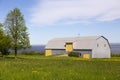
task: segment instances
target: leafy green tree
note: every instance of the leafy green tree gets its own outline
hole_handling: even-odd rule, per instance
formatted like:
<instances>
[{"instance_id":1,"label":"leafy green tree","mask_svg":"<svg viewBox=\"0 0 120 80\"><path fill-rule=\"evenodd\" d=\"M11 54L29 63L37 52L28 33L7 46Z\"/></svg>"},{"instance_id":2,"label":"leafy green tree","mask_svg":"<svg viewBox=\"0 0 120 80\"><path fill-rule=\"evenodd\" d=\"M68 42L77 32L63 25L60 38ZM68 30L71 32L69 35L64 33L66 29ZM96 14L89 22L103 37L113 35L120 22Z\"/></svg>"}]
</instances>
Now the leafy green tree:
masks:
<instances>
[{"instance_id":1,"label":"leafy green tree","mask_svg":"<svg viewBox=\"0 0 120 80\"><path fill-rule=\"evenodd\" d=\"M17 53L18 49L22 49L25 48L23 49L30 47L29 35L27 31L27 26L26 28L24 17L21 12L18 8L16 8L12 10L7 14L6 18L5 23L4 23L7 34L11 37L12 41L11 40L12 49L13 49L15 53L15 58L17 55Z\"/></svg>"},{"instance_id":2,"label":"leafy green tree","mask_svg":"<svg viewBox=\"0 0 120 80\"><path fill-rule=\"evenodd\" d=\"M7 55L9 52L9 50L11 46L10 41L11 43L11 40L9 36L4 33L3 29L3 25L1 23L0 25L0 51L2 54L3 55Z\"/></svg>"}]
</instances>

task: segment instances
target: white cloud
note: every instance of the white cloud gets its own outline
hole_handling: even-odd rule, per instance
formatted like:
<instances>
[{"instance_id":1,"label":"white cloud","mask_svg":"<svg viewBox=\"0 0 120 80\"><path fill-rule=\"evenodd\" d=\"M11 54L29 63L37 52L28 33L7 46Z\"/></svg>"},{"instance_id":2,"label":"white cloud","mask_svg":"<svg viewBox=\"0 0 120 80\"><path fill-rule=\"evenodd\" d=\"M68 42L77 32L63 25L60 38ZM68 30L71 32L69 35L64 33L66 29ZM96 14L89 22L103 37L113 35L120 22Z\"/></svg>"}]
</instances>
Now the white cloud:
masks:
<instances>
[{"instance_id":1,"label":"white cloud","mask_svg":"<svg viewBox=\"0 0 120 80\"><path fill-rule=\"evenodd\" d=\"M38 1L37 5L36 5L32 7L30 17L31 15L31 22L35 24L43 24L47 25L61 23L66 24L64 23L71 24L69 23L73 24L76 23L88 22L86 23L93 21L112 21L118 19L120 19L120 0L43 0L39 2Z\"/></svg>"}]
</instances>

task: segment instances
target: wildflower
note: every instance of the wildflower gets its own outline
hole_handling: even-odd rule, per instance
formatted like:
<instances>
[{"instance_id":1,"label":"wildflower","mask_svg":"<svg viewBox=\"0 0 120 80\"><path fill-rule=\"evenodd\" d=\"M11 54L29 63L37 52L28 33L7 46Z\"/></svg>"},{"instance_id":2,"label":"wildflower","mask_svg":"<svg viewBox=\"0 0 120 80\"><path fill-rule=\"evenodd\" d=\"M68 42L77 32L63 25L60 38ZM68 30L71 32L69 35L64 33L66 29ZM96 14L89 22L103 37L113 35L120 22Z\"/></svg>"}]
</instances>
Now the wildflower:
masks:
<instances>
[{"instance_id":1,"label":"wildflower","mask_svg":"<svg viewBox=\"0 0 120 80\"><path fill-rule=\"evenodd\" d=\"M106 80L106 77L104 77L104 80Z\"/></svg>"},{"instance_id":2,"label":"wildflower","mask_svg":"<svg viewBox=\"0 0 120 80\"><path fill-rule=\"evenodd\" d=\"M32 73L37 73L39 71L33 70Z\"/></svg>"},{"instance_id":3,"label":"wildflower","mask_svg":"<svg viewBox=\"0 0 120 80\"><path fill-rule=\"evenodd\" d=\"M4 65L7 65L7 62L4 62Z\"/></svg>"},{"instance_id":4,"label":"wildflower","mask_svg":"<svg viewBox=\"0 0 120 80\"><path fill-rule=\"evenodd\" d=\"M24 69L21 69L21 71L24 71Z\"/></svg>"}]
</instances>

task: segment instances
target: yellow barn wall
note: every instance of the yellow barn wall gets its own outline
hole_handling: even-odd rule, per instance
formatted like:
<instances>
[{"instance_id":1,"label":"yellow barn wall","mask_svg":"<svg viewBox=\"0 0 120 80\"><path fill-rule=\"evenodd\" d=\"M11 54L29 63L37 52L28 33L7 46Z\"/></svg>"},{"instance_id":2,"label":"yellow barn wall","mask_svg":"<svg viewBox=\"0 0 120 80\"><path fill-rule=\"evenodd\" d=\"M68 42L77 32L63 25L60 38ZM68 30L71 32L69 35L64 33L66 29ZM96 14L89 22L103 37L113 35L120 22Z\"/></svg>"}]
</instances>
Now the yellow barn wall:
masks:
<instances>
[{"instance_id":1,"label":"yellow barn wall","mask_svg":"<svg viewBox=\"0 0 120 80\"><path fill-rule=\"evenodd\" d=\"M85 58L89 59L90 58L90 54L89 54L85 53L87 54L83 54L83 58Z\"/></svg>"},{"instance_id":2,"label":"yellow barn wall","mask_svg":"<svg viewBox=\"0 0 120 80\"><path fill-rule=\"evenodd\" d=\"M48 50L45 50L45 56L49 56L52 55L52 50L48 49L50 50L46 49Z\"/></svg>"},{"instance_id":3,"label":"yellow barn wall","mask_svg":"<svg viewBox=\"0 0 120 80\"><path fill-rule=\"evenodd\" d=\"M66 52L70 52L73 51L73 44L71 43L66 43Z\"/></svg>"}]
</instances>

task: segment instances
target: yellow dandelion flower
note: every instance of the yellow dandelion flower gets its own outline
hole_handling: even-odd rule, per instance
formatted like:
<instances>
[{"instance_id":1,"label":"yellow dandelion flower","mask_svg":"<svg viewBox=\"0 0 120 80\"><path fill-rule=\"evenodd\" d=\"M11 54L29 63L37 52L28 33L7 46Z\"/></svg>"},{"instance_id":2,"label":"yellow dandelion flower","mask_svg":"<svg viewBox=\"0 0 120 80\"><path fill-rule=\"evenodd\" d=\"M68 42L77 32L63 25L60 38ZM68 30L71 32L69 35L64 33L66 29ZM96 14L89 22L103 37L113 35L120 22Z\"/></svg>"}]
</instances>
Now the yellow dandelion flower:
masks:
<instances>
[{"instance_id":1,"label":"yellow dandelion flower","mask_svg":"<svg viewBox=\"0 0 120 80\"><path fill-rule=\"evenodd\" d=\"M24 71L24 69L21 69L21 71Z\"/></svg>"},{"instance_id":2,"label":"yellow dandelion flower","mask_svg":"<svg viewBox=\"0 0 120 80\"><path fill-rule=\"evenodd\" d=\"M39 71L33 70L32 73L37 73Z\"/></svg>"}]
</instances>

